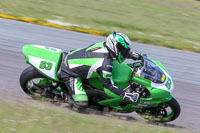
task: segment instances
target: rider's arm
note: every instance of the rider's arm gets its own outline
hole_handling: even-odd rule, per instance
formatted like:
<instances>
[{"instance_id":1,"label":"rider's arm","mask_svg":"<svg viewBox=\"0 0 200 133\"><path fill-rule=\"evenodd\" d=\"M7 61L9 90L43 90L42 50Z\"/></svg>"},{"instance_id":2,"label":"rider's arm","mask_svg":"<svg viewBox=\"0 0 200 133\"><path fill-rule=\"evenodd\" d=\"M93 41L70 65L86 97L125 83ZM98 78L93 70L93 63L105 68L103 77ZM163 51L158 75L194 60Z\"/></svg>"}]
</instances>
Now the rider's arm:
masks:
<instances>
[{"instance_id":1,"label":"rider's arm","mask_svg":"<svg viewBox=\"0 0 200 133\"><path fill-rule=\"evenodd\" d=\"M103 65L102 66L98 72L101 78L104 88L105 88L120 96L123 96L123 91L117 87L113 84L112 75L112 66L113 68L112 64L112 60L110 59L104 59Z\"/></svg>"},{"instance_id":2,"label":"rider's arm","mask_svg":"<svg viewBox=\"0 0 200 133\"><path fill-rule=\"evenodd\" d=\"M123 99L123 100L128 101L137 102L139 95L140 94L134 93L128 93L123 91L117 87L113 84L112 75L112 68L113 68L112 64L112 60L108 59L104 59L103 65L102 66L99 70L98 73L99 73L102 80L102 81L104 88L105 90L105 88L108 89L114 93L124 98Z\"/></svg>"}]
</instances>

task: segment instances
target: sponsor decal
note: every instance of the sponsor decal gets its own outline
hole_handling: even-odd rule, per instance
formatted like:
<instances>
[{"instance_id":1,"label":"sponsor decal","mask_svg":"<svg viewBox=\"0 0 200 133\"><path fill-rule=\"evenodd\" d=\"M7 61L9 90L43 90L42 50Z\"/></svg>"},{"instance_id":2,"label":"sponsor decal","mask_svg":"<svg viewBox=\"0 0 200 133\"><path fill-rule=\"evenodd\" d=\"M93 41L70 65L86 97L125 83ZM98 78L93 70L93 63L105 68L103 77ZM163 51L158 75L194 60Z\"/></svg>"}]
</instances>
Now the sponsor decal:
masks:
<instances>
[{"instance_id":1,"label":"sponsor decal","mask_svg":"<svg viewBox=\"0 0 200 133\"><path fill-rule=\"evenodd\" d=\"M162 74L161 81L164 82L166 77L164 76L166 75Z\"/></svg>"},{"instance_id":2,"label":"sponsor decal","mask_svg":"<svg viewBox=\"0 0 200 133\"><path fill-rule=\"evenodd\" d=\"M45 45L45 49L47 49L51 51L57 51L57 49L55 48L50 47L46 46Z\"/></svg>"},{"instance_id":3,"label":"sponsor decal","mask_svg":"<svg viewBox=\"0 0 200 133\"><path fill-rule=\"evenodd\" d=\"M170 78L168 76L168 79L165 85L168 89L169 90L170 90L172 82Z\"/></svg>"},{"instance_id":4,"label":"sponsor decal","mask_svg":"<svg viewBox=\"0 0 200 133\"><path fill-rule=\"evenodd\" d=\"M140 101L141 102L137 105L140 107L145 107L151 104L154 104L150 102L146 102Z\"/></svg>"}]
</instances>

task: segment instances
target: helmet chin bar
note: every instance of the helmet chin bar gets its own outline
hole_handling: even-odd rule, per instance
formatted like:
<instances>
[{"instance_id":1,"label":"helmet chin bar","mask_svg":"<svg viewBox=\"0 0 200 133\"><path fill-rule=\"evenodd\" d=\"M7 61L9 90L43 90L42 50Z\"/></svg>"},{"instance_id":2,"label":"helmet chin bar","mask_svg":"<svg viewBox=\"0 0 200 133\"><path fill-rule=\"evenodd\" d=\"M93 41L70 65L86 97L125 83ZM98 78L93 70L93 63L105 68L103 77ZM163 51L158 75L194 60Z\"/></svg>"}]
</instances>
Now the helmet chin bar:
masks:
<instances>
[{"instance_id":1,"label":"helmet chin bar","mask_svg":"<svg viewBox=\"0 0 200 133\"><path fill-rule=\"evenodd\" d=\"M118 54L114 52L108 47L106 45L106 47L108 50L111 57L111 58L115 58L119 63L122 63L125 59L121 53L119 51Z\"/></svg>"},{"instance_id":2,"label":"helmet chin bar","mask_svg":"<svg viewBox=\"0 0 200 133\"><path fill-rule=\"evenodd\" d=\"M122 63L125 59L121 53L119 52L117 57L116 57L119 63Z\"/></svg>"}]
</instances>

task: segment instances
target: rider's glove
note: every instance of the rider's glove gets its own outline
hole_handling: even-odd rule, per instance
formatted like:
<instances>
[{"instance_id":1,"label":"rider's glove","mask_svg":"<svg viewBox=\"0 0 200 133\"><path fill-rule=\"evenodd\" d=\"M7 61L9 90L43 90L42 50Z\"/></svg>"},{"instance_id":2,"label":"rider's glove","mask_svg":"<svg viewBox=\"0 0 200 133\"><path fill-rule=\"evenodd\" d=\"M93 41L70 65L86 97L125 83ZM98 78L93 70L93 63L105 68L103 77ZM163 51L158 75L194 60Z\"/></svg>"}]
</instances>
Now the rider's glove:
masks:
<instances>
[{"instance_id":1,"label":"rider's glove","mask_svg":"<svg viewBox=\"0 0 200 133\"><path fill-rule=\"evenodd\" d=\"M125 101L137 102L139 97L139 94L137 93L131 93L125 92L123 98L124 102Z\"/></svg>"},{"instance_id":2,"label":"rider's glove","mask_svg":"<svg viewBox=\"0 0 200 133\"><path fill-rule=\"evenodd\" d=\"M142 54L134 53L136 52L131 52L128 56L128 58L130 58L134 60L142 60L143 58Z\"/></svg>"}]
</instances>

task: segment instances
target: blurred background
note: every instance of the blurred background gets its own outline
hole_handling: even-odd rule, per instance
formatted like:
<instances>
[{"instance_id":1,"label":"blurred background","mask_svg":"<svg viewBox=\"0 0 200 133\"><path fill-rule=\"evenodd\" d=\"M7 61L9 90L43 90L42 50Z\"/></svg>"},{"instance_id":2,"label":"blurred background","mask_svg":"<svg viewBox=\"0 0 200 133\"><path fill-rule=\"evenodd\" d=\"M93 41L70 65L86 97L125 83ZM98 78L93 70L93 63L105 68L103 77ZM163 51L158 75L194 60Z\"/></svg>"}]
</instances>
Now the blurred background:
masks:
<instances>
[{"instance_id":1,"label":"blurred background","mask_svg":"<svg viewBox=\"0 0 200 133\"><path fill-rule=\"evenodd\" d=\"M117 0L56 0L0 0L0 13L3 13L15 16L21 17L36 18L43 21L48 22L54 23L66 26L79 27L85 29L94 29L103 32L105 36L114 31L122 31L130 37L134 41L174 48L198 52L200 52L200 30L198 30L200 27L200 2L193 0L138 0L123 0L125 1Z\"/></svg>"}]
</instances>

